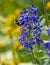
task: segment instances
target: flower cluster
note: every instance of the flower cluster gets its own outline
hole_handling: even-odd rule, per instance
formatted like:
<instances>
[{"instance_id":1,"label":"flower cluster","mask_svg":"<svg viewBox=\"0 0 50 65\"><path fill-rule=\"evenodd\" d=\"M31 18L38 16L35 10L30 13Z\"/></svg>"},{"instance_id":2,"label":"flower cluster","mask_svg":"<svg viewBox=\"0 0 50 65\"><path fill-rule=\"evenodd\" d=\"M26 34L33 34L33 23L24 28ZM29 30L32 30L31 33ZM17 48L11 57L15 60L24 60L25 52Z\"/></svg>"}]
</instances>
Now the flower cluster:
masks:
<instances>
[{"instance_id":1,"label":"flower cluster","mask_svg":"<svg viewBox=\"0 0 50 65\"><path fill-rule=\"evenodd\" d=\"M22 28L21 28L21 35L20 36L19 39L23 46L25 47L29 47L30 49L32 49L32 44L37 44L38 46L40 46L41 41L42 42L42 40L40 39L40 36L42 31L41 31L41 28L42 27L38 21L40 17L37 15L38 8L36 6L33 5L27 9L25 8L23 9L23 11L20 13L20 17L18 19L20 24L22 24ZM23 24L22 23L23 23Z\"/></svg>"},{"instance_id":2,"label":"flower cluster","mask_svg":"<svg viewBox=\"0 0 50 65\"><path fill-rule=\"evenodd\" d=\"M49 56L50 54L50 41L44 41L44 45L43 43L44 48L48 53ZM47 51L47 49L48 49L48 50Z\"/></svg>"}]
</instances>

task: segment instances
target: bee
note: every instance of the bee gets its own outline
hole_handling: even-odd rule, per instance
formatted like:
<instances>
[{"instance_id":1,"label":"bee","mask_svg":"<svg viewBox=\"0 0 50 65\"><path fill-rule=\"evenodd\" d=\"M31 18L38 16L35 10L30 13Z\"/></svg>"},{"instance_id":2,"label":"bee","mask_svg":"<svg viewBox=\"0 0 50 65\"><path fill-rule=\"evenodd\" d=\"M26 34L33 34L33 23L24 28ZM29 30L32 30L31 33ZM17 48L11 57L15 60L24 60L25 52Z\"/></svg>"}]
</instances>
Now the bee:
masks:
<instances>
[{"instance_id":1,"label":"bee","mask_svg":"<svg viewBox=\"0 0 50 65\"><path fill-rule=\"evenodd\" d=\"M15 18L15 22L18 26L22 26L24 23L24 21L20 24L18 20L16 19Z\"/></svg>"}]
</instances>

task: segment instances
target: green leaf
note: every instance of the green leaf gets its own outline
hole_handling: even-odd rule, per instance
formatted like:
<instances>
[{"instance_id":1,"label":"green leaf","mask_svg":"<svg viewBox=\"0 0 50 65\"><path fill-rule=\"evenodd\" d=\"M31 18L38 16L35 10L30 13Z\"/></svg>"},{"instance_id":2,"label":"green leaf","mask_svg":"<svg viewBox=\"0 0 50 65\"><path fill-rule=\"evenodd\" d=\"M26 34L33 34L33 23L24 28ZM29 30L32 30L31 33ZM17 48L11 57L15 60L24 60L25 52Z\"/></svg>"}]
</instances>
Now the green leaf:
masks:
<instances>
[{"instance_id":1,"label":"green leaf","mask_svg":"<svg viewBox=\"0 0 50 65\"><path fill-rule=\"evenodd\" d=\"M44 64L42 65L50 65L50 59L46 59Z\"/></svg>"},{"instance_id":2,"label":"green leaf","mask_svg":"<svg viewBox=\"0 0 50 65\"><path fill-rule=\"evenodd\" d=\"M47 35L46 31L43 30L42 34L41 35L41 39L44 40L49 40L50 37Z\"/></svg>"},{"instance_id":3,"label":"green leaf","mask_svg":"<svg viewBox=\"0 0 50 65\"><path fill-rule=\"evenodd\" d=\"M35 59L37 64L40 65L41 65L41 62L39 58L35 56L34 57Z\"/></svg>"},{"instance_id":4,"label":"green leaf","mask_svg":"<svg viewBox=\"0 0 50 65\"><path fill-rule=\"evenodd\" d=\"M44 25L46 21L46 20L47 19L43 18L40 23L42 25Z\"/></svg>"}]
</instances>

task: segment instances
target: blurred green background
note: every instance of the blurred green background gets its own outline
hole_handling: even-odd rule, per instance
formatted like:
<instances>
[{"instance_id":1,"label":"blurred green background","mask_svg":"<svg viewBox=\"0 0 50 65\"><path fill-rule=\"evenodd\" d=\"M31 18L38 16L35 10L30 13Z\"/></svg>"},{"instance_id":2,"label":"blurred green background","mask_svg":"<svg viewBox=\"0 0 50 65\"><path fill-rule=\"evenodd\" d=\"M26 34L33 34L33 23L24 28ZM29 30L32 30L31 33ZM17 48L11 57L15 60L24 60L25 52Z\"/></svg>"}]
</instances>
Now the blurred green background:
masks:
<instances>
[{"instance_id":1,"label":"blurred green background","mask_svg":"<svg viewBox=\"0 0 50 65\"><path fill-rule=\"evenodd\" d=\"M43 0L0 0L0 15L5 16L6 16L11 13L15 13L13 12L18 8L22 9L23 8L28 7L33 4L35 4L42 12L43 14ZM50 1L50 0L46 0L47 2ZM49 14L49 9L48 12Z\"/></svg>"},{"instance_id":2,"label":"blurred green background","mask_svg":"<svg viewBox=\"0 0 50 65\"><path fill-rule=\"evenodd\" d=\"M14 22L14 21L20 14L19 15L20 11L24 8L27 8L33 4L35 4L38 8L40 11L38 13L41 17L41 13L44 14L44 11L43 0L0 0L0 63L5 63L3 62L7 63L8 62L9 63L12 59L14 57L12 56L13 54L14 51L12 51L15 50L15 55L16 59L15 59L17 64L23 62L31 62L31 58L30 54L26 54L24 55L25 51L29 53L29 51L26 51L24 48L21 52L20 48L21 49L24 47L20 46L20 42L18 41L18 37L20 34L20 29L21 27L16 25ZM50 24L50 0L46 0L46 5L45 6L48 16L48 21ZM38 51L36 47L35 52L36 50L35 55L36 55L40 58L44 55L43 50L41 47L39 51ZM50 38L45 35L46 31L43 31L43 34L41 36L42 39L47 39ZM14 47L13 46L13 50L12 49L12 43ZM10 65L15 65L13 64L7 64ZM41 48L42 50L42 52L40 52ZM10 59L8 60L8 56ZM24 52L24 53L22 52L23 50ZM44 60L43 58L42 62ZM12 63L14 61L13 59ZM10 58L11 55L12 57ZM6 63L5 65L7 65Z\"/></svg>"}]
</instances>

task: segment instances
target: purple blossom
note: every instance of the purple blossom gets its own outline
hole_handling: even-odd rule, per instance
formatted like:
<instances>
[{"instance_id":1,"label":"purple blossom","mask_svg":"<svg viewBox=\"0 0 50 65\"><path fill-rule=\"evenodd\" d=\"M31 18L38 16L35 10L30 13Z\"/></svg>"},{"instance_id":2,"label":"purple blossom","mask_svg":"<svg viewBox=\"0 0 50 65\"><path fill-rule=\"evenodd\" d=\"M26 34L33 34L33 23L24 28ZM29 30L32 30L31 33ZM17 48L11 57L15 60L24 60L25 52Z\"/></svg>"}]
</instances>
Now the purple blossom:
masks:
<instances>
[{"instance_id":1,"label":"purple blossom","mask_svg":"<svg viewBox=\"0 0 50 65\"><path fill-rule=\"evenodd\" d=\"M50 54L50 40L48 41L44 40L43 42L44 42L43 46L44 48L48 53L49 56ZM47 50L48 48L48 52Z\"/></svg>"},{"instance_id":2,"label":"purple blossom","mask_svg":"<svg viewBox=\"0 0 50 65\"><path fill-rule=\"evenodd\" d=\"M19 38L19 40L22 44L24 47L30 47L28 48L32 49L32 44L37 44L39 47L41 42L42 44L42 40L40 39L41 31L42 33L41 27L42 27L38 21L40 17L37 15L38 8L35 6L33 5L27 9L25 7L23 10L20 14L21 14L19 18L18 19L20 24L24 22L24 24L22 26L21 30L21 34Z\"/></svg>"},{"instance_id":3,"label":"purple blossom","mask_svg":"<svg viewBox=\"0 0 50 65\"><path fill-rule=\"evenodd\" d=\"M45 27L46 31L47 31L47 35L49 35L50 33L50 27Z\"/></svg>"}]
</instances>

